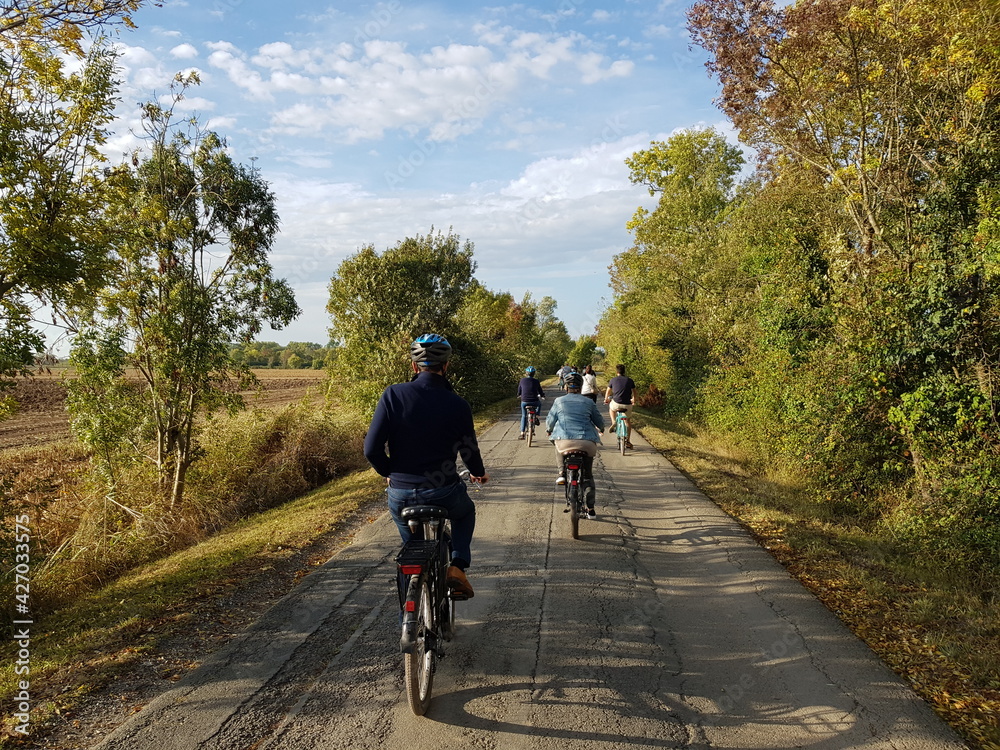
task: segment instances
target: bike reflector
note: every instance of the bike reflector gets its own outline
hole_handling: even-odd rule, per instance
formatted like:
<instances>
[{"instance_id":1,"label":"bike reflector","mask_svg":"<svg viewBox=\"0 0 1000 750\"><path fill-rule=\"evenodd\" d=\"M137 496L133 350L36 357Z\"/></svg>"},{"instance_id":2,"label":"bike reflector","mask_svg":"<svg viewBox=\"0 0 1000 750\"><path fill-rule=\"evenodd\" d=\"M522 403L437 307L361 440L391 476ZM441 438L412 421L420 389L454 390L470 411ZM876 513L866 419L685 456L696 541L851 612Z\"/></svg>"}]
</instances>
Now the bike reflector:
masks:
<instances>
[{"instance_id":1,"label":"bike reflector","mask_svg":"<svg viewBox=\"0 0 1000 750\"><path fill-rule=\"evenodd\" d=\"M422 565L405 564L400 566L401 572L405 575L419 575L422 571Z\"/></svg>"},{"instance_id":2,"label":"bike reflector","mask_svg":"<svg viewBox=\"0 0 1000 750\"><path fill-rule=\"evenodd\" d=\"M579 470L581 466L573 464L568 464L568 468L571 470Z\"/></svg>"},{"instance_id":3,"label":"bike reflector","mask_svg":"<svg viewBox=\"0 0 1000 750\"><path fill-rule=\"evenodd\" d=\"M416 611L416 601L406 601L405 606L405 612L411 613Z\"/></svg>"}]
</instances>

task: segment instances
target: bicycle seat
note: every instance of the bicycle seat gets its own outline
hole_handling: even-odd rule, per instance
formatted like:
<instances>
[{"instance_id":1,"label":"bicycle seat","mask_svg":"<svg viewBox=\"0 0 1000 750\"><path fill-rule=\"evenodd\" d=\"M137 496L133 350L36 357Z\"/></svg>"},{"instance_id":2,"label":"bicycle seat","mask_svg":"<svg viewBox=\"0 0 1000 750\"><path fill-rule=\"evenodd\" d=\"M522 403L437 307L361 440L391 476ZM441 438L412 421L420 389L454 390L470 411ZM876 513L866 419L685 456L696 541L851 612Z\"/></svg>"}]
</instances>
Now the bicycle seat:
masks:
<instances>
[{"instance_id":1,"label":"bicycle seat","mask_svg":"<svg viewBox=\"0 0 1000 750\"><path fill-rule=\"evenodd\" d=\"M414 520L439 519L443 519L448 517L448 510L444 507L433 505L413 505L404 507L400 513L401 518L404 520L416 519Z\"/></svg>"}]
</instances>

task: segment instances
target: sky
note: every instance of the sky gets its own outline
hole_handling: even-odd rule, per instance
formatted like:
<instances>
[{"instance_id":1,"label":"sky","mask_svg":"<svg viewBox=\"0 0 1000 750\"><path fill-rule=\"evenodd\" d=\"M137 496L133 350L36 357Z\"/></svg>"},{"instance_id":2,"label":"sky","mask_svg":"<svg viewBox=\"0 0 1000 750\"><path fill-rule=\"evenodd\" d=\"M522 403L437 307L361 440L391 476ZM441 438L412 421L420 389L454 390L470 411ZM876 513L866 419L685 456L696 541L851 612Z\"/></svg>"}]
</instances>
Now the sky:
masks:
<instances>
[{"instance_id":1,"label":"sky","mask_svg":"<svg viewBox=\"0 0 1000 750\"><path fill-rule=\"evenodd\" d=\"M475 245L476 277L492 291L556 299L556 313L573 337L592 333L611 297L608 265L633 243L626 224L638 207L656 205L646 188L630 184L625 158L682 129L712 126L736 138L713 102L719 89L704 67L705 53L689 44L683 2L558 0L485 5L469 0L391 0L379 3L252 0L164 0L163 7L145 7L133 16L137 29L120 29L114 37L121 52L121 118L106 151L116 161L137 145L139 102L169 99L171 81L179 72L198 71L200 85L188 91L180 110L223 136L237 162L256 165L276 196L281 229L271 254L275 275L289 280L303 313L281 332L264 328L260 340L328 342L327 287L340 262L368 244L381 252L408 237L449 230Z\"/></svg>"}]
</instances>

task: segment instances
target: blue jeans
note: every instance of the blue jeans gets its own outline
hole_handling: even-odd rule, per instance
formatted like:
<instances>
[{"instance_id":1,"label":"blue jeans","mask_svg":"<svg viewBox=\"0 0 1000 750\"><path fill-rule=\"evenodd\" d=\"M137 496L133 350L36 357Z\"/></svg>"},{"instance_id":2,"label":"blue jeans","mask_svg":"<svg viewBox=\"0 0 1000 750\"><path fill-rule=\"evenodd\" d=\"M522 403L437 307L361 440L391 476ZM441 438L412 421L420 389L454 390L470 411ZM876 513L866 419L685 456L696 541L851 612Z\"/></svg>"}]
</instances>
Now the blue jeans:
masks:
<instances>
[{"instance_id":1,"label":"blue jeans","mask_svg":"<svg viewBox=\"0 0 1000 750\"><path fill-rule=\"evenodd\" d=\"M410 489L388 488L388 502L390 513L398 529L404 544L412 538L408 524L399 517L403 507L425 504L441 506L447 508L452 530L452 563L462 563L467 567L471 562L471 543L475 526L475 506L468 493L465 481L460 481L455 484L440 488L422 489Z\"/></svg>"},{"instance_id":2,"label":"blue jeans","mask_svg":"<svg viewBox=\"0 0 1000 750\"><path fill-rule=\"evenodd\" d=\"M536 408L536 416L540 416L541 406L539 401L535 401L531 402L521 402L521 425L520 429L523 434L527 428L527 407L532 406Z\"/></svg>"}]
</instances>

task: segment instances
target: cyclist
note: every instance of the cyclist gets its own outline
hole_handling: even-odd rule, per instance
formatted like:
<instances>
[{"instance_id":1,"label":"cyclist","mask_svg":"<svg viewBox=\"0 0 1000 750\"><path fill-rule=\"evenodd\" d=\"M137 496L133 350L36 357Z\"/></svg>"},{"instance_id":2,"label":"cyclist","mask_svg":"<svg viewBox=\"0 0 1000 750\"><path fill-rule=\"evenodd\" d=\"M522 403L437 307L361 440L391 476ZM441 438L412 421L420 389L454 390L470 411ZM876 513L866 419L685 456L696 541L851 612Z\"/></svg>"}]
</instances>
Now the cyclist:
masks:
<instances>
[{"instance_id":1,"label":"cyclist","mask_svg":"<svg viewBox=\"0 0 1000 750\"><path fill-rule=\"evenodd\" d=\"M609 406L609 411L612 428L615 423L615 413L619 411L626 415L630 410L634 402L634 393L636 386L633 380L625 375L625 366L620 364L616 366L617 375L610 379L608 387L605 394L604 403ZM631 431L631 423L626 421L626 447L632 450L633 446L630 441Z\"/></svg>"},{"instance_id":2,"label":"cyclist","mask_svg":"<svg viewBox=\"0 0 1000 750\"><path fill-rule=\"evenodd\" d=\"M583 385L580 393L596 403L598 393L596 376L591 365L587 365L582 375L583 379Z\"/></svg>"},{"instance_id":3,"label":"cyclist","mask_svg":"<svg viewBox=\"0 0 1000 750\"><path fill-rule=\"evenodd\" d=\"M364 454L377 473L388 478L388 501L390 513L405 544L412 537L409 527L399 516L406 505L429 504L447 507L452 524L453 555L447 574L447 584L458 597L471 598L474 594L465 572L471 563L471 543L475 526L475 506L458 474L456 455L461 457L474 481L485 483L488 479L476 438L470 404L454 392L446 377L452 348L445 338L436 334L424 334L413 341L410 351L414 376L409 382L389 386L381 396L364 442Z\"/></svg>"},{"instance_id":4,"label":"cyclist","mask_svg":"<svg viewBox=\"0 0 1000 750\"><path fill-rule=\"evenodd\" d=\"M565 391L565 378L571 371L570 365L566 362L557 372L559 379L559 388Z\"/></svg>"},{"instance_id":5,"label":"cyclist","mask_svg":"<svg viewBox=\"0 0 1000 750\"><path fill-rule=\"evenodd\" d=\"M588 519L596 519L595 504L596 488L593 479L593 462L604 426L604 420L596 403L580 394L583 378L577 372L566 376L567 393L555 400L547 415L546 430L555 446L559 473L555 483L563 486L566 482L563 454L573 451L584 452L585 497Z\"/></svg>"},{"instance_id":6,"label":"cyclist","mask_svg":"<svg viewBox=\"0 0 1000 750\"><path fill-rule=\"evenodd\" d=\"M532 365L525 369L525 375L519 382L517 394L521 402L521 418L519 439L523 440L526 435L528 414L527 410L529 406L534 406L536 410L536 425L537 423L537 414L540 413L541 403L544 393L540 383L535 376L536 370Z\"/></svg>"}]
</instances>

